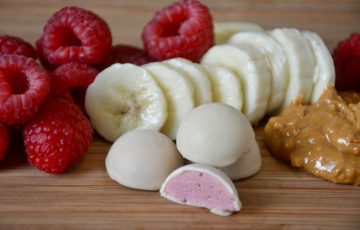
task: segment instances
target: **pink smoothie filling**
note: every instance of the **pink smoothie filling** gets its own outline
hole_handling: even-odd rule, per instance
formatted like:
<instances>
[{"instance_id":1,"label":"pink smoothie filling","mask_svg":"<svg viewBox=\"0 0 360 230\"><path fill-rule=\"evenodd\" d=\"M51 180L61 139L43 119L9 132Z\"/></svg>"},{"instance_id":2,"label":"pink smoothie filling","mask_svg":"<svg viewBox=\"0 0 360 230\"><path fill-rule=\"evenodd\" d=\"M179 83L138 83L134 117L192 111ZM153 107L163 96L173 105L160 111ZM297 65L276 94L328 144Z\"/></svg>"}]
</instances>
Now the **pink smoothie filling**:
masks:
<instances>
[{"instance_id":1,"label":"pink smoothie filling","mask_svg":"<svg viewBox=\"0 0 360 230\"><path fill-rule=\"evenodd\" d=\"M233 196L225 186L217 179L212 176L202 172L194 171L184 171L167 182L167 185L164 190L165 193L186 204L201 207L205 207L209 209L214 209L228 211L234 211L234 200Z\"/></svg>"}]
</instances>

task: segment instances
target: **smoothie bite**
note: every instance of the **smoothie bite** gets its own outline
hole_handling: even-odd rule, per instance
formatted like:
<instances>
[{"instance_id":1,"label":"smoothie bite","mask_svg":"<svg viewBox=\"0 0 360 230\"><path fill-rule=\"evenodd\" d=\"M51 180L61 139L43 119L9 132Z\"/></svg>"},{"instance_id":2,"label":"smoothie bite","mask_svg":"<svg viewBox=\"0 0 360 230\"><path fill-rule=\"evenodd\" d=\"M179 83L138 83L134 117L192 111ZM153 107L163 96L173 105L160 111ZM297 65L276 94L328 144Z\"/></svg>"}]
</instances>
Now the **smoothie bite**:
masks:
<instances>
[{"instance_id":1,"label":"smoothie bite","mask_svg":"<svg viewBox=\"0 0 360 230\"><path fill-rule=\"evenodd\" d=\"M199 207L203 207L208 209L213 213L220 215L227 216L235 212L240 211L241 205L236 188L228 176L216 168L210 166L199 164L190 164L177 169L171 173L167 178L160 190L161 196L178 203Z\"/></svg>"},{"instance_id":2,"label":"smoothie bite","mask_svg":"<svg viewBox=\"0 0 360 230\"><path fill-rule=\"evenodd\" d=\"M183 157L193 162L198 163L211 165L217 167L224 167L233 164L238 160L250 149L252 142L255 138L255 134L248 120L239 110L227 105L219 103L209 103L200 106L191 111L181 122L177 135L177 146Z\"/></svg>"},{"instance_id":3,"label":"smoothie bite","mask_svg":"<svg viewBox=\"0 0 360 230\"><path fill-rule=\"evenodd\" d=\"M112 179L125 186L136 189L149 190L158 190L165 179L173 170L183 165L183 160L176 148L175 144L166 136L158 132L150 130L145 130L137 129L126 133L116 140L110 149L105 161L106 169L109 175Z\"/></svg>"},{"instance_id":4,"label":"smoothie bite","mask_svg":"<svg viewBox=\"0 0 360 230\"><path fill-rule=\"evenodd\" d=\"M262 160L259 146L255 139L254 139L249 150L236 162L235 163L228 166L218 168L222 171L229 176L231 180L237 180L249 177L256 174L260 169L262 165Z\"/></svg>"}]
</instances>

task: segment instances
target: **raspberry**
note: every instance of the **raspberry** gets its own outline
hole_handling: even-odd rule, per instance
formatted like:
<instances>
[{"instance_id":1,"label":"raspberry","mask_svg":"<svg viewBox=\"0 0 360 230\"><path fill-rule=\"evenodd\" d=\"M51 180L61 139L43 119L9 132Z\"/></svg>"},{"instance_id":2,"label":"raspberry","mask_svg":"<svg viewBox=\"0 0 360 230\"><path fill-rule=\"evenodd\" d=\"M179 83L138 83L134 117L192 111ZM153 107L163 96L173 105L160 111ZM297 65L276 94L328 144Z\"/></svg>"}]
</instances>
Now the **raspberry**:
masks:
<instances>
[{"instance_id":1,"label":"raspberry","mask_svg":"<svg viewBox=\"0 0 360 230\"><path fill-rule=\"evenodd\" d=\"M89 121L82 113L76 105L64 99L57 98L48 101L38 115L24 127L23 134L25 147L29 162L42 171L56 174L63 173L81 159L86 152L92 141L93 130Z\"/></svg>"},{"instance_id":2,"label":"raspberry","mask_svg":"<svg viewBox=\"0 0 360 230\"><path fill-rule=\"evenodd\" d=\"M340 42L333 52L333 57L335 66L336 74L336 79L335 86L337 90L342 91L351 90L360 91L360 33L355 33L345 40Z\"/></svg>"},{"instance_id":3,"label":"raspberry","mask_svg":"<svg viewBox=\"0 0 360 230\"><path fill-rule=\"evenodd\" d=\"M6 124L11 125L22 124L33 116L39 109L47 97L49 90L49 78L47 73L34 59L19 55L11 54L0 56L0 121Z\"/></svg>"},{"instance_id":4,"label":"raspberry","mask_svg":"<svg viewBox=\"0 0 360 230\"><path fill-rule=\"evenodd\" d=\"M45 69L49 71L53 71L56 67L56 65L54 65L47 61L47 60L44 55L43 44L43 37L44 36L40 37L36 43L36 45L37 55L42 65Z\"/></svg>"},{"instance_id":5,"label":"raspberry","mask_svg":"<svg viewBox=\"0 0 360 230\"><path fill-rule=\"evenodd\" d=\"M142 38L145 49L152 58L158 60L163 60L178 57L186 58L195 62L198 62L204 53L213 45L214 41L212 17L207 7L195 0L184 0L174 3L167 7L156 13L154 17L145 27L142 34Z\"/></svg>"},{"instance_id":6,"label":"raspberry","mask_svg":"<svg viewBox=\"0 0 360 230\"><path fill-rule=\"evenodd\" d=\"M51 88L52 94L59 95L64 95L66 98L70 94L74 102L85 112L84 104L85 96L86 91L88 86L93 82L95 78L98 73L98 70L86 64L76 63L68 63L58 67L51 75Z\"/></svg>"},{"instance_id":7,"label":"raspberry","mask_svg":"<svg viewBox=\"0 0 360 230\"><path fill-rule=\"evenodd\" d=\"M112 48L110 53L107 59L102 63L101 68L102 69L104 69L115 63L131 63L139 66L147 63L155 61L156 60L151 59L145 51L139 48L127 45L122 45L120 44L113 47Z\"/></svg>"},{"instance_id":8,"label":"raspberry","mask_svg":"<svg viewBox=\"0 0 360 230\"><path fill-rule=\"evenodd\" d=\"M44 28L44 32L38 43L38 52L41 53L48 62L54 65L59 65L71 62L77 62L89 64L97 64L104 60L110 51L112 42L111 32L106 22L96 14L90 11L76 7L65 7L53 15L48 21Z\"/></svg>"},{"instance_id":9,"label":"raspberry","mask_svg":"<svg viewBox=\"0 0 360 230\"><path fill-rule=\"evenodd\" d=\"M9 133L7 127L0 123L0 160L4 159L6 154L9 143Z\"/></svg>"},{"instance_id":10,"label":"raspberry","mask_svg":"<svg viewBox=\"0 0 360 230\"><path fill-rule=\"evenodd\" d=\"M34 48L27 42L21 39L21 38L10 36L4 35L6 36L0 36L0 56L6 54L13 54L22 55L36 59L36 52Z\"/></svg>"}]
</instances>

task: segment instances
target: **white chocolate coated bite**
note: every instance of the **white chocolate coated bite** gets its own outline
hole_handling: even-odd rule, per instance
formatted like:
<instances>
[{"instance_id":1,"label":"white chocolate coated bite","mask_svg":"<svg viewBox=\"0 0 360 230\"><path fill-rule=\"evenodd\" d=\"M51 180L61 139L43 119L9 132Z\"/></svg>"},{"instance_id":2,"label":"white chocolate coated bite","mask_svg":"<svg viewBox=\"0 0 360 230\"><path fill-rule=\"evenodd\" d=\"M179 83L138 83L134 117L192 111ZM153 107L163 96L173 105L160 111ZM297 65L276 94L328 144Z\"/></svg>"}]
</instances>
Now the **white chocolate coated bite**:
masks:
<instances>
[{"instance_id":1,"label":"white chocolate coated bite","mask_svg":"<svg viewBox=\"0 0 360 230\"><path fill-rule=\"evenodd\" d=\"M105 161L106 169L109 175L112 179L125 186L136 189L151 190L158 190L165 179L173 170L183 165L183 160L176 148L175 144L165 135L156 131L136 129L128 132L123 135L114 142L109 151Z\"/></svg>"},{"instance_id":2,"label":"white chocolate coated bite","mask_svg":"<svg viewBox=\"0 0 360 230\"><path fill-rule=\"evenodd\" d=\"M246 117L238 110L228 105L220 103L209 103L200 106L191 111L181 122L178 131L176 141L178 148L183 157L195 163L206 164L217 167L224 167L233 164L250 149L252 142L255 138L255 133Z\"/></svg>"},{"instance_id":3,"label":"white chocolate coated bite","mask_svg":"<svg viewBox=\"0 0 360 230\"><path fill-rule=\"evenodd\" d=\"M233 164L219 169L229 176L231 180L236 180L246 178L251 176L257 173L260 169L262 164L262 160L260 152L260 149L256 140L253 140L252 144L249 151L244 154L238 161Z\"/></svg>"},{"instance_id":4,"label":"white chocolate coated bite","mask_svg":"<svg viewBox=\"0 0 360 230\"><path fill-rule=\"evenodd\" d=\"M228 216L234 212L240 211L241 207L241 203L238 196L238 193L233 183L228 176L218 169L207 165L199 164L189 164L179 168L174 171L167 177L160 190L160 195L176 203L199 207L207 208L213 213L224 216Z\"/></svg>"}]
</instances>

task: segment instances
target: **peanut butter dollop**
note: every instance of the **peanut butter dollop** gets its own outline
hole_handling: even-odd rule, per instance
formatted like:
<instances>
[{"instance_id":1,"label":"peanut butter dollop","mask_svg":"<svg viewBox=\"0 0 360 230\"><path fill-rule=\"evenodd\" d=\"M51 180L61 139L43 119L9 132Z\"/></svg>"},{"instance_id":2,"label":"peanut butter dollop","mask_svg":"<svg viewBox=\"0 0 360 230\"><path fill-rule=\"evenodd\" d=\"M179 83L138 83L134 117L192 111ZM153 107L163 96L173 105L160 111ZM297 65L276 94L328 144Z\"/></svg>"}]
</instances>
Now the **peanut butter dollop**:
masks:
<instances>
[{"instance_id":1,"label":"peanut butter dollop","mask_svg":"<svg viewBox=\"0 0 360 230\"><path fill-rule=\"evenodd\" d=\"M265 127L265 137L268 147L273 155L278 158L290 162L293 167L302 167L311 174L336 183L360 185L360 103L354 103L358 99L357 95L347 95L343 98L339 96L334 88L328 88L323 94L317 103L310 105L303 105L301 98L297 100L289 107L282 112L278 116L270 118Z\"/></svg>"}]
</instances>

